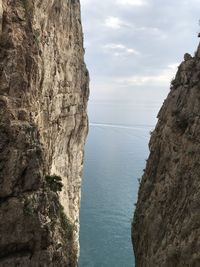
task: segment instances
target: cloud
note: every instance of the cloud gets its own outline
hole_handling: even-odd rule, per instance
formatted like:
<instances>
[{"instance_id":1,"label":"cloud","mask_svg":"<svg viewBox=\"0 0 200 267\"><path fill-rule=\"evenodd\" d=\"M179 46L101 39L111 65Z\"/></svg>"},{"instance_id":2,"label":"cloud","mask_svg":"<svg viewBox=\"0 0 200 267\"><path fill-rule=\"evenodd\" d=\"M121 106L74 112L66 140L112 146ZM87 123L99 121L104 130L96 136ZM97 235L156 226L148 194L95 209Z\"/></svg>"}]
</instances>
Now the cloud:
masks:
<instances>
[{"instance_id":1,"label":"cloud","mask_svg":"<svg viewBox=\"0 0 200 267\"><path fill-rule=\"evenodd\" d=\"M81 5L84 6L86 5L91 4L91 0L81 0Z\"/></svg>"},{"instance_id":2,"label":"cloud","mask_svg":"<svg viewBox=\"0 0 200 267\"><path fill-rule=\"evenodd\" d=\"M142 6L147 5L147 2L143 0L117 0L117 4L122 5L126 6L124 5L128 5L131 6L129 5L134 6Z\"/></svg>"},{"instance_id":3,"label":"cloud","mask_svg":"<svg viewBox=\"0 0 200 267\"><path fill-rule=\"evenodd\" d=\"M175 71L178 67L180 64L181 63L176 62L178 63L173 63L168 65L168 68L172 70L173 71Z\"/></svg>"},{"instance_id":4,"label":"cloud","mask_svg":"<svg viewBox=\"0 0 200 267\"><path fill-rule=\"evenodd\" d=\"M106 18L104 23L104 27L105 26L109 28L116 29L121 29L119 28L126 26L124 27L129 26L128 24L123 21L120 18L116 17L110 16Z\"/></svg>"},{"instance_id":5,"label":"cloud","mask_svg":"<svg viewBox=\"0 0 200 267\"><path fill-rule=\"evenodd\" d=\"M177 68L177 64L175 63L173 64L169 64L166 69L163 70L159 73L151 75L133 75L128 77L120 78L118 79L118 83L121 84L123 84L127 86L142 86L147 85L152 86L169 86L170 82L174 76L175 73Z\"/></svg>"},{"instance_id":6,"label":"cloud","mask_svg":"<svg viewBox=\"0 0 200 267\"><path fill-rule=\"evenodd\" d=\"M112 86L116 96L126 87L136 91L142 88L148 88L147 91L151 92L150 85L153 88L160 88L160 92L164 89L169 89L171 80L175 74L176 62L181 62L185 52L193 53L198 43L196 33L199 29L198 24L200 9L199 0L170 0L166 1L152 0L108 0L104 1L92 0L80 0L82 11L82 17L84 37L84 44L86 48L85 58L92 82L91 87L91 94L98 91L98 96L107 97L106 88ZM159 89L156 97L159 98ZM103 86L100 81L104 81Z\"/></svg>"},{"instance_id":7,"label":"cloud","mask_svg":"<svg viewBox=\"0 0 200 267\"><path fill-rule=\"evenodd\" d=\"M132 48L129 48L122 44L109 43L103 46L103 47L106 52L110 52L111 53L115 56L124 56L132 54L135 55L140 55L140 52Z\"/></svg>"}]
</instances>

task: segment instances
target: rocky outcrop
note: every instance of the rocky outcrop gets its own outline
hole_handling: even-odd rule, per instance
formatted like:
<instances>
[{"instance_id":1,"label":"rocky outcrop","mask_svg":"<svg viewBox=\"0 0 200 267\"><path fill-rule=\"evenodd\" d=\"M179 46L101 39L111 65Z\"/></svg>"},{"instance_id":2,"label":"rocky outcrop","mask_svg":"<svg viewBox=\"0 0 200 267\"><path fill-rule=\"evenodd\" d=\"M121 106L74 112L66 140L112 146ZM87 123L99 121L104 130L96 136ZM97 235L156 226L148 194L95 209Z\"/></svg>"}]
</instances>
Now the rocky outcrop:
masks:
<instances>
[{"instance_id":1,"label":"rocky outcrop","mask_svg":"<svg viewBox=\"0 0 200 267\"><path fill-rule=\"evenodd\" d=\"M150 154L144 174L140 185L138 201L133 222L132 235L137 267L196 267L200 266L200 240L199 236L200 232L200 163L199 159L200 151L200 46L193 57L186 54L171 85L171 90L158 115L158 122L150 141Z\"/></svg>"},{"instance_id":2,"label":"rocky outcrop","mask_svg":"<svg viewBox=\"0 0 200 267\"><path fill-rule=\"evenodd\" d=\"M62 266L76 266L79 249L78 241L81 174L83 162L83 148L88 128L86 109L88 97L88 73L84 63L84 55L82 31L80 16L80 5L78 0L0 0L0 267L25 266ZM47 177L55 174L62 179L63 188L61 192L54 188ZM51 182L57 184L57 180Z\"/></svg>"}]
</instances>

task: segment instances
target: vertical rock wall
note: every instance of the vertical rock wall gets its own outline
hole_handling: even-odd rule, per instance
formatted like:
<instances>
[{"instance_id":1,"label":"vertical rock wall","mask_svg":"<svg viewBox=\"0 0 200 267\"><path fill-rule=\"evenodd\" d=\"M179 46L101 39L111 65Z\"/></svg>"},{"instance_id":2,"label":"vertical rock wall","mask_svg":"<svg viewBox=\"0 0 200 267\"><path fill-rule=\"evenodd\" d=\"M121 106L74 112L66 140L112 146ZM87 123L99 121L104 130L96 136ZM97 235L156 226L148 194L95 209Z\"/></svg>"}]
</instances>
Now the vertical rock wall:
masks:
<instances>
[{"instance_id":1,"label":"vertical rock wall","mask_svg":"<svg viewBox=\"0 0 200 267\"><path fill-rule=\"evenodd\" d=\"M200 46L193 57L186 53L183 61L179 67L175 78L171 84L171 90L158 115L158 122L150 141L150 154L144 174L140 186L138 200L133 223L132 234L137 267L196 267L200 266L200 199L200 163L199 159L200 151Z\"/></svg>"},{"instance_id":2,"label":"vertical rock wall","mask_svg":"<svg viewBox=\"0 0 200 267\"><path fill-rule=\"evenodd\" d=\"M0 266L76 266L79 249L78 241L79 229L79 215L81 176L83 161L83 149L88 127L86 110L88 97L88 73L84 63L83 37L80 16L80 5L78 0L0 0ZM64 185L61 193L52 191L44 177L54 174L60 176Z\"/></svg>"}]
</instances>

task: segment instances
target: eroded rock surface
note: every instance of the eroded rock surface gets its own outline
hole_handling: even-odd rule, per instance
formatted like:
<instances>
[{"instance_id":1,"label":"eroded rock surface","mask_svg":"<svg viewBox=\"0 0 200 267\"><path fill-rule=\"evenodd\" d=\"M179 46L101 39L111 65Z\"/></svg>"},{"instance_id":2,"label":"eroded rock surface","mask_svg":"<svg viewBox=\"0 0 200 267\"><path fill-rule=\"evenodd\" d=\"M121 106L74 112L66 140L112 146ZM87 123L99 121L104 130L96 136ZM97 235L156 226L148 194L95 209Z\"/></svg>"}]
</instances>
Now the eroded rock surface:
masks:
<instances>
[{"instance_id":1,"label":"eroded rock surface","mask_svg":"<svg viewBox=\"0 0 200 267\"><path fill-rule=\"evenodd\" d=\"M78 237L79 233L79 215L81 176L83 161L83 148L88 128L86 109L88 97L88 73L84 63L83 37L80 16L80 5L78 0L0 0L0 267L25 266L49 266L76 266L79 249ZM54 174L61 176L64 187L61 193L52 191L46 181L45 176Z\"/></svg>"},{"instance_id":2,"label":"eroded rock surface","mask_svg":"<svg viewBox=\"0 0 200 267\"><path fill-rule=\"evenodd\" d=\"M200 266L200 188L200 163L199 159L200 151L200 46L193 57L185 53L184 60L179 67L176 76L171 85L171 90L158 115L158 122L150 141L150 154L140 187L138 200L133 223L132 235L137 267L196 267Z\"/></svg>"}]
</instances>

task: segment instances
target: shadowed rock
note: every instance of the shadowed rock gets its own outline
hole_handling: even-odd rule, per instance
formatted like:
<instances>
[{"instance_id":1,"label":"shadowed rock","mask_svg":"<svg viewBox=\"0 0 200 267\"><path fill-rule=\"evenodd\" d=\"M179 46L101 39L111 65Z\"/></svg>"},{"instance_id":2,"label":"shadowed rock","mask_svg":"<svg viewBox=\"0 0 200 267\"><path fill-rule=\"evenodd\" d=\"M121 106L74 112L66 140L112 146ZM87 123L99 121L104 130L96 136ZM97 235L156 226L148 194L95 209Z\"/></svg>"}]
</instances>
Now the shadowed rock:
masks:
<instances>
[{"instance_id":1,"label":"shadowed rock","mask_svg":"<svg viewBox=\"0 0 200 267\"><path fill-rule=\"evenodd\" d=\"M171 90L158 115L158 122L152 136L149 144L150 150L150 154L140 187L139 192L138 201L133 222L132 235L137 267L173 267L195 267L200 266L200 240L199 236L200 230L200 164L199 160L200 150L200 46L193 57L185 53L184 60L179 67L176 76L171 85Z\"/></svg>"},{"instance_id":2,"label":"shadowed rock","mask_svg":"<svg viewBox=\"0 0 200 267\"><path fill-rule=\"evenodd\" d=\"M83 148L88 129L87 116L86 112L88 96L88 73L84 63L84 55L82 29L80 21L80 6L79 1L63 0L42 1L36 0L1 0L0 5L0 266L25 266L64 266L76 266L79 249L78 237L79 233L79 216L81 176L83 160ZM62 178L62 192L57 192L50 187L45 178L45 176L55 174Z\"/></svg>"}]
</instances>

